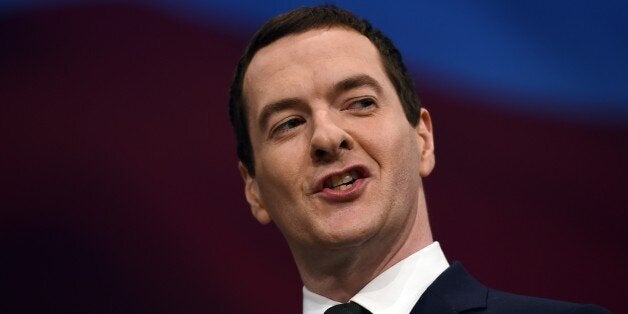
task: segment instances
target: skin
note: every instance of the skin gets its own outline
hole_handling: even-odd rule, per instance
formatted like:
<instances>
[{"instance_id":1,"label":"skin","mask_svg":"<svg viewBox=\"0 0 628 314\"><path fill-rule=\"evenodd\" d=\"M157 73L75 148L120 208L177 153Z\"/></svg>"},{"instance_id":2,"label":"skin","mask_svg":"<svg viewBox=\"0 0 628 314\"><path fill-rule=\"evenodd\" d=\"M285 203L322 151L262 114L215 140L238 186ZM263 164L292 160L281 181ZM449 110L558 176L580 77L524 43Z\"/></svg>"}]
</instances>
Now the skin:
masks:
<instances>
[{"instance_id":1,"label":"skin","mask_svg":"<svg viewBox=\"0 0 628 314\"><path fill-rule=\"evenodd\" d=\"M262 224L274 222L287 240L304 284L311 291L340 302L346 302L372 279L399 261L433 242L428 220L421 178L429 175L435 164L432 126L429 113L422 108L418 125L414 127L407 121L395 89L386 75L378 51L368 39L355 31L339 27L332 27L286 36L257 52L249 66L244 78L244 93L247 104L249 128L255 160L256 176L252 177L241 163L239 168L245 183L245 194L253 215ZM334 198L320 191L320 182L325 176L355 166L363 168L369 174L347 198ZM358 82L340 88L338 83L358 77Z\"/></svg>"}]
</instances>

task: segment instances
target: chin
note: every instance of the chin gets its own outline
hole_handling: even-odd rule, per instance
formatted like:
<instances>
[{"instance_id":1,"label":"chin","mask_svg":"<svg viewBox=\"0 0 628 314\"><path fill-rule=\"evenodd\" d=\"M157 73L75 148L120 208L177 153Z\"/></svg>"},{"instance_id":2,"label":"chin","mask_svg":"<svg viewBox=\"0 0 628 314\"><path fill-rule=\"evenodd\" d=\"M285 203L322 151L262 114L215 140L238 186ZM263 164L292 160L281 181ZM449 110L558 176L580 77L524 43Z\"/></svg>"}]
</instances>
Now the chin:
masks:
<instances>
[{"instance_id":1,"label":"chin","mask_svg":"<svg viewBox=\"0 0 628 314\"><path fill-rule=\"evenodd\" d=\"M358 247L371 239L374 233L370 229L372 228L358 228L354 225L343 228L335 228L327 233L322 237L319 240L322 247L337 249L354 247Z\"/></svg>"}]
</instances>

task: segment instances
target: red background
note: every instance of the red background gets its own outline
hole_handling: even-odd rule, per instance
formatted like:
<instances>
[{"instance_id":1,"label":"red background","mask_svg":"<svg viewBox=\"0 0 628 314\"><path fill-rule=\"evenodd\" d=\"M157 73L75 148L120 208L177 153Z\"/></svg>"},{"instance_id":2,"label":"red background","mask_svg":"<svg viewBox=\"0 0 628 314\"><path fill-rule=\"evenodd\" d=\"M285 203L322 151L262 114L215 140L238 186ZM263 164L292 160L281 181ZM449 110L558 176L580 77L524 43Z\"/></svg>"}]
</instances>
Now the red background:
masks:
<instances>
[{"instance_id":1,"label":"red background","mask_svg":"<svg viewBox=\"0 0 628 314\"><path fill-rule=\"evenodd\" d=\"M301 299L301 283L287 247L276 228L260 226L250 215L236 168L235 143L227 117L227 91L235 64L250 35L206 27L142 7L110 6L57 8L12 15L0 20L0 107L1 153L0 280L2 313L64 312L69 313L262 313L299 312ZM417 87L434 120L436 132L437 168L425 183L433 230L450 261L459 260L484 284L516 293L604 305L616 313L628 312L623 296L628 278L626 244L627 133L625 127L593 125L502 112L484 105L501 101L496 96L467 93L429 84L429 78L418 75Z\"/></svg>"}]
</instances>

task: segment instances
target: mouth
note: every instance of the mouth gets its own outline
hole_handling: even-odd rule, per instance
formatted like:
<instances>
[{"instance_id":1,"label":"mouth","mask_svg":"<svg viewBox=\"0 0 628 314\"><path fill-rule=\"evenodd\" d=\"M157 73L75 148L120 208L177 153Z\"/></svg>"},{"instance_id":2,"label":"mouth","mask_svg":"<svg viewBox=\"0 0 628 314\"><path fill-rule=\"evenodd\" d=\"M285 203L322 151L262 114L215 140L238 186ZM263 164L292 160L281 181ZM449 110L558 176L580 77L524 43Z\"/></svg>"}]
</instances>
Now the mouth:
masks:
<instances>
[{"instance_id":1,"label":"mouth","mask_svg":"<svg viewBox=\"0 0 628 314\"><path fill-rule=\"evenodd\" d=\"M335 174L330 176L325 180L324 179L323 187L337 191L343 191L348 189L352 187L356 180L360 179L362 177L357 170L351 170L351 171L339 174Z\"/></svg>"},{"instance_id":2,"label":"mouth","mask_svg":"<svg viewBox=\"0 0 628 314\"><path fill-rule=\"evenodd\" d=\"M368 177L368 171L364 167L358 166L354 166L341 171L332 173L327 175L320 181L318 191L323 191L325 190L337 192L341 192L346 191L350 189L355 186L357 182L364 178Z\"/></svg>"}]
</instances>

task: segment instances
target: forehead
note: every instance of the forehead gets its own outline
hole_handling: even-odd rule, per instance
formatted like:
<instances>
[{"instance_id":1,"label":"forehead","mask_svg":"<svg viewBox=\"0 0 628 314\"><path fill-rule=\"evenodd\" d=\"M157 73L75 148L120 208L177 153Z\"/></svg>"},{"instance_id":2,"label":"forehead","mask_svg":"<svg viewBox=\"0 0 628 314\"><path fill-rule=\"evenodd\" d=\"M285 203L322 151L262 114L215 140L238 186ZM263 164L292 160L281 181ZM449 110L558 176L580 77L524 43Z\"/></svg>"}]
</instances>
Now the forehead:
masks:
<instances>
[{"instance_id":1,"label":"forehead","mask_svg":"<svg viewBox=\"0 0 628 314\"><path fill-rule=\"evenodd\" d=\"M261 105L278 100L277 98L312 96L317 93L322 93L336 82L353 75L364 74L371 76L384 85L388 82L379 53L369 39L355 31L341 27L321 28L283 37L258 51L253 58L245 74L243 90L250 114L249 118L254 115Z\"/></svg>"}]
</instances>

